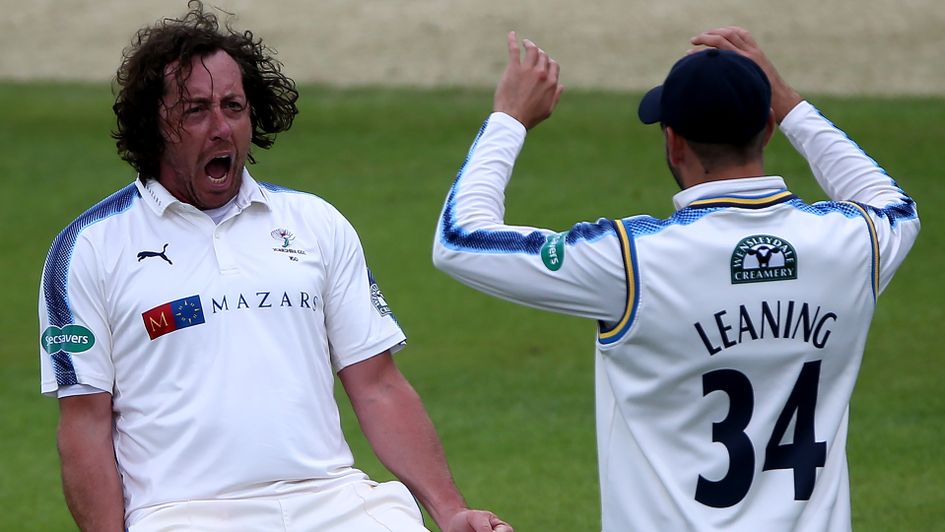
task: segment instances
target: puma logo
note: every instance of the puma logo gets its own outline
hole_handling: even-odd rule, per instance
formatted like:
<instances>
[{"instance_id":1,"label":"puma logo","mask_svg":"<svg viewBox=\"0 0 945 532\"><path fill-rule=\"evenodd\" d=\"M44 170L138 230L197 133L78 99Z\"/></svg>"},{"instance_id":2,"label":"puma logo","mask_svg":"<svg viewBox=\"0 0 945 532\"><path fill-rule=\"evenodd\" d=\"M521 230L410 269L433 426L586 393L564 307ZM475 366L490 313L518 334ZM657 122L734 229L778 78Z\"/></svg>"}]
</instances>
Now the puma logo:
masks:
<instances>
[{"instance_id":1,"label":"puma logo","mask_svg":"<svg viewBox=\"0 0 945 532\"><path fill-rule=\"evenodd\" d=\"M165 253L169 243L165 243L161 252L147 251L142 251L137 254L138 262L146 258L155 257L159 257L161 258L173 266L173 262L167 257Z\"/></svg>"}]
</instances>

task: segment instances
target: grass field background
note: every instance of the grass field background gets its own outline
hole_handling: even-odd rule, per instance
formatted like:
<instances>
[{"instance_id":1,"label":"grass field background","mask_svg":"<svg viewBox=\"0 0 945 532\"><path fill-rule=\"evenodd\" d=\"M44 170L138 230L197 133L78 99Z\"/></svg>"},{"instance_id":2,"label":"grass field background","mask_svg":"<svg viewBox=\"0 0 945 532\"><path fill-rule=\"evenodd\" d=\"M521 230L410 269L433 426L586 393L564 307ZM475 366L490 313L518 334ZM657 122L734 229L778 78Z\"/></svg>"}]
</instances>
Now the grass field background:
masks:
<instances>
[{"instance_id":1,"label":"grass field background","mask_svg":"<svg viewBox=\"0 0 945 532\"><path fill-rule=\"evenodd\" d=\"M593 414L593 323L514 306L473 292L434 270L429 259L434 226L443 198L492 99L488 91L335 90L303 86L300 118L270 152L256 152L259 164L250 169L257 178L315 193L335 204L359 230L369 262L409 339L409 348L397 357L400 366L424 399L443 440L455 477L472 505L493 509L523 532L600 530ZM941 272L945 264L945 231L939 206L945 204L941 159L945 138L945 99L846 99L813 97L814 103L886 168L917 201L924 226L914 250L879 303L852 407L849 448L855 530L945 530L945 464L939 447L945 439L945 366L939 328L943 322ZM133 179L132 170L118 159L108 132L113 126L110 89L104 85L1 84L0 189L6 207L0 213L0 272L4 295L0 321L0 530L37 531L75 530L61 496L55 447L56 401L39 396L36 304L40 271L48 246L59 230L95 202ZM568 92L552 120L531 133L507 195L508 222L564 230L576 221L641 213L669 216L676 187L664 166L660 134L635 122L636 93ZM777 135L766 158L769 173L785 175L792 189L807 200L823 199L802 159ZM361 437L346 400L340 395L346 431L360 466L377 479L389 478Z\"/></svg>"}]
</instances>

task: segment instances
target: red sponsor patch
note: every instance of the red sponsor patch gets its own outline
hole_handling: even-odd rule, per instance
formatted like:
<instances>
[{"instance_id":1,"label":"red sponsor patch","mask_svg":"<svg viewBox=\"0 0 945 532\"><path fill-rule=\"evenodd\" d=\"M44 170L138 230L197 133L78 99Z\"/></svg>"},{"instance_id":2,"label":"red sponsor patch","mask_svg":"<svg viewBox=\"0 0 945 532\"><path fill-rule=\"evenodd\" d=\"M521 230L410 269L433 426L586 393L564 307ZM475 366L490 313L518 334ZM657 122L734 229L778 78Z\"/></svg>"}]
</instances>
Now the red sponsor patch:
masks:
<instances>
[{"instance_id":1,"label":"red sponsor patch","mask_svg":"<svg viewBox=\"0 0 945 532\"><path fill-rule=\"evenodd\" d=\"M172 311L171 303L166 303L143 313L144 323L151 340L178 329Z\"/></svg>"},{"instance_id":2,"label":"red sponsor patch","mask_svg":"<svg viewBox=\"0 0 945 532\"><path fill-rule=\"evenodd\" d=\"M166 303L142 313L143 320L151 341L167 333L205 323L205 320L199 295L194 295Z\"/></svg>"}]
</instances>

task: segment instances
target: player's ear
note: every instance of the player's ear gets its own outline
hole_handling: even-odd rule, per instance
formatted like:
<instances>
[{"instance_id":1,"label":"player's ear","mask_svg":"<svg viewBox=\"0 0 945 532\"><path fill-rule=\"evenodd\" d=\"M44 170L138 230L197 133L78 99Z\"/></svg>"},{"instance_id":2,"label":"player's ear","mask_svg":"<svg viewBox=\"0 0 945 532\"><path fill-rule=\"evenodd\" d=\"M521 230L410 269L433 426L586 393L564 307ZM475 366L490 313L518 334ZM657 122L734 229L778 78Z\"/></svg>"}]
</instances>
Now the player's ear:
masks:
<instances>
[{"instance_id":1,"label":"player's ear","mask_svg":"<svg viewBox=\"0 0 945 532\"><path fill-rule=\"evenodd\" d=\"M666 125L663 129L666 146L666 150L668 161L673 167L681 167L685 159L687 143L685 139L679 135L670 127Z\"/></svg>"},{"instance_id":2,"label":"player's ear","mask_svg":"<svg viewBox=\"0 0 945 532\"><path fill-rule=\"evenodd\" d=\"M772 137L774 132L776 128L776 121L774 111L773 109L770 109L768 119L765 128L765 134L764 139L763 146L767 146L768 143Z\"/></svg>"}]
</instances>

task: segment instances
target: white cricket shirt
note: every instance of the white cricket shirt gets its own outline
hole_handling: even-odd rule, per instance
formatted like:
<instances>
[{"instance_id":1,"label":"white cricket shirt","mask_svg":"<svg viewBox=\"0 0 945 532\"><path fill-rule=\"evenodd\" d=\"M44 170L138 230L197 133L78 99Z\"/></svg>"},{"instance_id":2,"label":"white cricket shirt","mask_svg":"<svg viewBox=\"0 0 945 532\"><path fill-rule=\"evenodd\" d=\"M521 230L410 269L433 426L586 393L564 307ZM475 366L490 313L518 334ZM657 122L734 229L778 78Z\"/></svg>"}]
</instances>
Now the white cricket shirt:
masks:
<instances>
[{"instance_id":1,"label":"white cricket shirt","mask_svg":"<svg viewBox=\"0 0 945 532\"><path fill-rule=\"evenodd\" d=\"M577 224L565 232L504 225L504 190L525 137L525 127L507 115L495 113L484 123L446 200L434 240L434 263L469 286L522 304L599 320L596 354L596 405L603 530L610 532L681 530L769 531L845 531L851 528L848 479L845 449L849 404L876 299L906 255L920 229L914 202L860 148L804 101L785 118L780 128L807 161L824 191L835 201L807 204L788 191L782 178L773 176L720 181L693 186L673 197L677 210L668 220L644 216Z\"/></svg>"},{"instance_id":2,"label":"white cricket shirt","mask_svg":"<svg viewBox=\"0 0 945 532\"><path fill-rule=\"evenodd\" d=\"M217 225L205 213L172 197L157 181L136 181L94 206L66 228L53 243L44 268L40 296L42 392L54 396L57 388L80 383L113 393L114 443L126 499L126 521L131 525L152 506L175 501L283 494L313 483L328 484L363 478L343 437L333 391L335 371L401 345L406 340L368 269L356 232L337 210L316 196L258 183L245 170L234 211Z\"/></svg>"}]
</instances>

